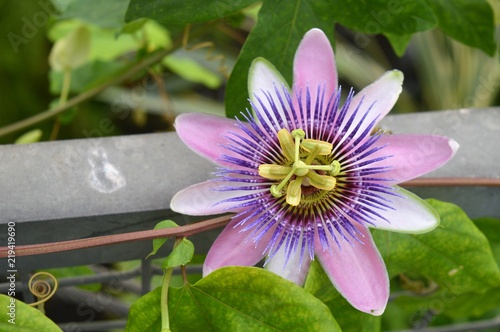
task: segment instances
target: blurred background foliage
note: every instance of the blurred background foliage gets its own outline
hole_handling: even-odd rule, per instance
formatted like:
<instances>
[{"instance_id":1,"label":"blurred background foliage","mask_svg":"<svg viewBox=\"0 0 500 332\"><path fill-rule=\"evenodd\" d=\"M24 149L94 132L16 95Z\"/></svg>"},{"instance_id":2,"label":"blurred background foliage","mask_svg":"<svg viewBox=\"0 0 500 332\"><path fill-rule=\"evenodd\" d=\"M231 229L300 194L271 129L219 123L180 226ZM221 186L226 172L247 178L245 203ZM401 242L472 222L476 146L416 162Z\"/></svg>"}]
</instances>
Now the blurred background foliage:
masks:
<instances>
[{"instance_id":1,"label":"blurred background foliage","mask_svg":"<svg viewBox=\"0 0 500 332\"><path fill-rule=\"evenodd\" d=\"M269 21L268 14L277 4L249 1L219 2L219 8L209 7L196 15L190 5L178 3L179 11L166 11L157 5L169 2L176 7L177 1L156 0L142 6L142 2L134 0L87 1L28 0L17 3L4 1L0 6L0 13L4 38L0 39L0 143L27 143L37 141L142 133L171 130L175 115L184 112L203 112L233 116L248 106L242 87L248 66L243 66L245 58L256 54L269 52L264 45L261 50L255 48L257 37L273 30L263 30L262 25ZM499 104L500 71L497 41L475 39L458 41L451 30L440 20L437 30L428 20L413 29L421 31L413 34L396 33L401 27L381 24L383 28L376 34L366 33L367 27L350 26L348 14L333 30L335 17L317 15L318 7L314 18L304 17L305 26L318 22L332 31L341 84L359 91L389 69L398 68L405 73L404 92L392 113L494 106ZM55 107L62 102L63 71L50 68L48 59L54 43L80 27L90 35L89 53L83 64L71 69L69 91L65 100L105 86L82 102L42 121L3 132L6 127ZM498 1L475 1L481 10L492 11L497 27L499 11ZM380 1L374 1L371 19L383 20ZM357 17L364 14L356 12L355 0L336 7L340 13L350 5ZM166 53L148 66L141 66L141 62L161 52ZM476 18L464 15L463 25ZM210 19L214 9L221 19ZM279 70L288 60L275 63ZM233 68L235 77L229 78ZM288 19L284 12L282 20Z\"/></svg>"}]
</instances>

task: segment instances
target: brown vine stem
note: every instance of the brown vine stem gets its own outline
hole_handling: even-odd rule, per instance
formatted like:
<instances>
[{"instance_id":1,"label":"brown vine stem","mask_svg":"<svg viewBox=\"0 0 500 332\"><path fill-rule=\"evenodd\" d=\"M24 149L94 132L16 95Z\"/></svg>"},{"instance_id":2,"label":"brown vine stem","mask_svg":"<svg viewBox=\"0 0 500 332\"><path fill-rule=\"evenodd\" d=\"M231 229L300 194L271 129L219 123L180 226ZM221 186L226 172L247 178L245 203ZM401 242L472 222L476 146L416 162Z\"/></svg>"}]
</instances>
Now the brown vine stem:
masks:
<instances>
[{"instance_id":1,"label":"brown vine stem","mask_svg":"<svg viewBox=\"0 0 500 332\"><path fill-rule=\"evenodd\" d=\"M177 237L185 237L224 226L230 221L232 214L210 219L193 224L173 228L154 230L149 230L82 239L38 244L16 246L15 250L16 256L23 256L44 254L109 245L145 240L150 240L158 238ZM461 186L500 186L500 179L496 178L418 178L400 184L406 187L438 187ZM0 247L0 258L4 258L8 256L8 247Z\"/></svg>"},{"instance_id":2,"label":"brown vine stem","mask_svg":"<svg viewBox=\"0 0 500 332\"><path fill-rule=\"evenodd\" d=\"M214 218L196 223L172 228L141 231L96 237L66 241L47 243L15 246L15 252L16 256L25 256L60 252L102 246L132 242L144 240L150 240L158 238L185 237L198 233L224 226L230 221L232 214ZM4 258L8 256L8 247L0 247L0 258Z\"/></svg>"},{"instance_id":3,"label":"brown vine stem","mask_svg":"<svg viewBox=\"0 0 500 332\"><path fill-rule=\"evenodd\" d=\"M402 183L401 186L408 187L442 187L459 186L457 187L466 186L474 186L495 187L500 186L500 178L451 178L418 178Z\"/></svg>"}]
</instances>

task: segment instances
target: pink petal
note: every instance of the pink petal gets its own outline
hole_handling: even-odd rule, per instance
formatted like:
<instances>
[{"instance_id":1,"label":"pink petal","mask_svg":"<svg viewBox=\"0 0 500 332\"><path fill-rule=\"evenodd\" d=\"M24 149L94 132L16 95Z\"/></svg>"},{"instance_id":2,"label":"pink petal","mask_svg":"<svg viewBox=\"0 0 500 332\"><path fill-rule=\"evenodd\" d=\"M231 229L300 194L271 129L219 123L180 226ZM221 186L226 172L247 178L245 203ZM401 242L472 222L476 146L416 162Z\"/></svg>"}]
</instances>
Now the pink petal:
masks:
<instances>
[{"instance_id":1,"label":"pink petal","mask_svg":"<svg viewBox=\"0 0 500 332\"><path fill-rule=\"evenodd\" d=\"M324 32L318 29L310 29L304 36L297 49L294 60L294 86L299 89L304 89L309 86L312 101L316 100L318 83L325 84L325 97L326 101L337 90L337 74L334 55L330 42Z\"/></svg>"},{"instance_id":2,"label":"pink petal","mask_svg":"<svg viewBox=\"0 0 500 332\"><path fill-rule=\"evenodd\" d=\"M274 128L276 132L285 127L287 120L285 113L288 113L288 117L291 118L294 116L289 108L284 109L276 96L276 88L282 95L284 90L291 90L285 80L273 65L265 59L258 58L253 61L249 71L248 88L249 92L249 96L254 106L254 111L259 114L270 128ZM271 104L266 93L270 94L275 103ZM271 140L275 140L273 136L266 132L266 134ZM286 102L284 97L281 98Z\"/></svg>"},{"instance_id":3,"label":"pink petal","mask_svg":"<svg viewBox=\"0 0 500 332\"><path fill-rule=\"evenodd\" d=\"M241 190L221 191L217 189L224 186L238 186L234 182L212 181L208 181L199 183L186 188L176 193L172 199L170 205L171 209L179 213L190 215L209 215L231 212L235 212L237 211L232 207L238 203L231 202L219 203L223 200L239 196L247 195L249 194L248 190ZM264 192L269 189L263 189Z\"/></svg>"},{"instance_id":4,"label":"pink petal","mask_svg":"<svg viewBox=\"0 0 500 332\"><path fill-rule=\"evenodd\" d=\"M388 179L394 179L394 181L383 183L392 184L397 184L417 177L437 169L451 159L459 148L459 144L455 141L447 137L431 135L398 135L383 135L376 143L377 146L387 145L386 147L378 151L369 157L371 159L386 156L393 156L379 162L371 164L374 166L388 166L392 167L390 171L377 175Z\"/></svg>"},{"instance_id":5,"label":"pink petal","mask_svg":"<svg viewBox=\"0 0 500 332\"><path fill-rule=\"evenodd\" d=\"M288 280L293 282L301 287L303 285L307 276L311 262L310 258L307 254L302 257L302 263L300 257L300 248L295 252L291 255L286 265L285 264L285 245L282 246L279 251L271 258L266 262L265 267L266 269L275 273Z\"/></svg>"},{"instance_id":6,"label":"pink petal","mask_svg":"<svg viewBox=\"0 0 500 332\"><path fill-rule=\"evenodd\" d=\"M216 269L227 266L252 266L259 262L264 256L264 251L272 235L273 231L268 231L260 240L256 245L252 238L252 233L250 230L241 232L242 227L236 226L240 219L235 218L227 225L212 245L207 255L203 268L203 276L207 275Z\"/></svg>"},{"instance_id":7,"label":"pink petal","mask_svg":"<svg viewBox=\"0 0 500 332\"><path fill-rule=\"evenodd\" d=\"M344 241L341 242L341 251L336 247L332 247L332 252L323 251L320 241L316 241L315 248L316 254L325 271L341 295L357 309L364 312L377 316L384 312L389 296L389 281L385 265L375 245L368 229L362 226L356 225L357 229L365 236L362 239L364 245L352 239L352 245Z\"/></svg>"},{"instance_id":8,"label":"pink petal","mask_svg":"<svg viewBox=\"0 0 500 332\"><path fill-rule=\"evenodd\" d=\"M385 211L375 210L387 220L384 220L375 216L375 220L370 220L374 225L375 228L403 233L422 233L430 231L439 225L440 218L436 211L428 203L412 193L400 187L393 187L394 192L397 196L387 194L377 193L388 200L387 204L395 209L388 209Z\"/></svg>"},{"instance_id":9,"label":"pink petal","mask_svg":"<svg viewBox=\"0 0 500 332\"><path fill-rule=\"evenodd\" d=\"M212 115L200 113L186 113L178 116L175 121L175 127L178 134L182 141L191 149L203 157L217 164L225 166L228 165L219 160L221 154L233 155L233 153L220 145L227 145L229 141L225 136L229 132L242 133L242 130L236 126L236 120L224 118Z\"/></svg>"},{"instance_id":10,"label":"pink petal","mask_svg":"<svg viewBox=\"0 0 500 332\"><path fill-rule=\"evenodd\" d=\"M352 130L359 123L367 111L369 112L354 137L359 137L368 126L376 119L377 124L393 107L397 100L402 90L403 74L397 70L393 70L387 72L377 80L370 85L366 87L354 96L349 107L348 113L344 121L344 125L350 119L351 115L358 107L361 101L362 103L358 110L352 123Z\"/></svg>"}]
</instances>

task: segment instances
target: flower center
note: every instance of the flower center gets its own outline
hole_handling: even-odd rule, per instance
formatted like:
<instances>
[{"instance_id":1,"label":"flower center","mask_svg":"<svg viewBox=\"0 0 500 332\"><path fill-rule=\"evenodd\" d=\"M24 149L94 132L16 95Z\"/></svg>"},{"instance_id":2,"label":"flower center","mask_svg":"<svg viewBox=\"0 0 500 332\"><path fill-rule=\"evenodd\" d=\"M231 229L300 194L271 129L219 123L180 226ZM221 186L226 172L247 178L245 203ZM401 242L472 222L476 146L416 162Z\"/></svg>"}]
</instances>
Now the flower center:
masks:
<instances>
[{"instance_id":1,"label":"flower center","mask_svg":"<svg viewBox=\"0 0 500 332\"><path fill-rule=\"evenodd\" d=\"M340 163L335 160L328 164L329 158L321 157L330 155L334 146L327 142L310 139L305 139L305 132L301 129L294 129L291 134L287 129L281 129L277 135L283 155L287 158L285 165L269 164L260 164L258 171L260 176L272 180L282 180L277 184L272 185L270 189L271 194L275 197L281 197L286 193L286 202L293 206L298 206L303 196L303 187L307 187L312 186L318 190L327 192L333 190L336 185L336 177L340 171Z\"/></svg>"}]
</instances>

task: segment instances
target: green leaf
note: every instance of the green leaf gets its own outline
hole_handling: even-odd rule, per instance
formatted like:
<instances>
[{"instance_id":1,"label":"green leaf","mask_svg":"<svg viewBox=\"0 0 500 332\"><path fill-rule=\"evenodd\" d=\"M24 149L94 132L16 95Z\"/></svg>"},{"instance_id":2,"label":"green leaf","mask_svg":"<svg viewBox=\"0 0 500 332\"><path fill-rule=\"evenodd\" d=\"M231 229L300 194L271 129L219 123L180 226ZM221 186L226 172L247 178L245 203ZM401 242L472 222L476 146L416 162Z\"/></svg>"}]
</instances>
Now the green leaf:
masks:
<instances>
[{"instance_id":1,"label":"green leaf","mask_svg":"<svg viewBox=\"0 0 500 332\"><path fill-rule=\"evenodd\" d=\"M194 247L193 243L189 240L184 237L179 243L167 257L162 264L162 269L166 269L171 268L178 266L185 265L190 262L193 257L194 253Z\"/></svg>"},{"instance_id":2,"label":"green leaf","mask_svg":"<svg viewBox=\"0 0 500 332\"><path fill-rule=\"evenodd\" d=\"M343 332L356 332L360 331L367 332L379 332L381 325L381 318L379 317L364 313L353 308L337 291L317 260L313 261L310 268L304 287L304 289L325 303L335 317Z\"/></svg>"},{"instance_id":3,"label":"green leaf","mask_svg":"<svg viewBox=\"0 0 500 332\"><path fill-rule=\"evenodd\" d=\"M146 259L153 255L155 255L157 252L163 245L167 240L167 238L160 238L156 239L153 239L153 249L150 253L146 258ZM174 227L178 227L178 226L174 221L170 220L165 220L157 223L154 228L155 230L160 229L170 228Z\"/></svg>"},{"instance_id":4,"label":"green leaf","mask_svg":"<svg viewBox=\"0 0 500 332\"><path fill-rule=\"evenodd\" d=\"M487 0L427 0L428 5L432 8L437 18L439 28L447 34L457 40L463 43L480 49L492 57L495 53L496 47L494 36L495 31L494 16L491 6Z\"/></svg>"},{"instance_id":5,"label":"green leaf","mask_svg":"<svg viewBox=\"0 0 500 332\"><path fill-rule=\"evenodd\" d=\"M50 269L46 269L42 271L52 274L57 280L64 278L79 277L86 276L95 275L95 272L88 266L75 266L71 267L58 268ZM97 283L92 283L94 284L89 284L79 285L76 287L89 291L96 292L101 289L101 284Z\"/></svg>"},{"instance_id":6,"label":"green leaf","mask_svg":"<svg viewBox=\"0 0 500 332\"><path fill-rule=\"evenodd\" d=\"M150 1L136 0L131 0L126 15L127 22L144 17L151 18L163 23L180 24L202 22L206 22L212 20L219 19L234 13L256 2L256 0L222 1L216 1L194 0L187 1L183 0L154 0Z\"/></svg>"},{"instance_id":7,"label":"green leaf","mask_svg":"<svg viewBox=\"0 0 500 332\"><path fill-rule=\"evenodd\" d=\"M214 89L218 88L222 82L219 76L208 69L199 64L195 61L191 59L184 57L180 57L173 55L164 58L162 62L165 66L181 77L191 82L197 83L201 83L209 88Z\"/></svg>"},{"instance_id":8,"label":"green leaf","mask_svg":"<svg viewBox=\"0 0 500 332\"><path fill-rule=\"evenodd\" d=\"M430 9L425 0L404 0L398 1L376 0L365 1L353 0L344 0L331 2L331 11L335 17L335 21L354 30L370 34L389 33L400 35L410 35L416 32L427 30L436 27L436 19L432 10Z\"/></svg>"},{"instance_id":9,"label":"green leaf","mask_svg":"<svg viewBox=\"0 0 500 332\"><path fill-rule=\"evenodd\" d=\"M182 288L169 288L169 311L171 331L318 331L340 331L338 325L328 309L324 304L302 288L266 270L252 267L226 267L215 271L193 285L187 285ZM144 296L132 305L127 323L126 332L158 332L161 328L160 297L162 288L158 288Z\"/></svg>"},{"instance_id":10,"label":"green leaf","mask_svg":"<svg viewBox=\"0 0 500 332\"><path fill-rule=\"evenodd\" d=\"M340 331L339 327L326 306L299 286L263 269L251 267L227 267L215 271L195 284L179 289L171 289L169 293L169 308L172 331L241 331Z\"/></svg>"},{"instance_id":11,"label":"green leaf","mask_svg":"<svg viewBox=\"0 0 500 332\"><path fill-rule=\"evenodd\" d=\"M331 39L333 35L333 26L327 3L310 0L294 0L292 1L268 1L264 2L259 12L258 21L246 41L228 81L225 101L227 117L232 117L236 116L249 107L247 87L248 71L253 60L258 57L262 57L271 62L290 84L292 80L292 68L294 55L299 43L306 32L312 28L321 28Z\"/></svg>"},{"instance_id":12,"label":"green leaf","mask_svg":"<svg viewBox=\"0 0 500 332\"><path fill-rule=\"evenodd\" d=\"M483 233L488 239L494 256L498 265L500 266L500 219L493 218L487 217L482 217L484 218L479 218L473 221L476 225Z\"/></svg>"},{"instance_id":13,"label":"green leaf","mask_svg":"<svg viewBox=\"0 0 500 332\"><path fill-rule=\"evenodd\" d=\"M403 56L411 40L412 36L413 35L400 35L389 33L385 33L385 35L391 44L395 52L399 57Z\"/></svg>"},{"instance_id":14,"label":"green leaf","mask_svg":"<svg viewBox=\"0 0 500 332\"><path fill-rule=\"evenodd\" d=\"M31 307L23 302L2 294L0 294L0 306L2 309L2 315L0 315L0 330L4 332L30 332L34 331L41 332L58 332L62 331L57 325L37 309Z\"/></svg>"},{"instance_id":15,"label":"green leaf","mask_svg":"<svg viewBox=\"0 0 500 332\"><path fill-rule=\"evenodd\" d=\"M66 125L72 123L76 116L78 112L78 108L76 107L72 107L68 109L59 114L58 114L57 118L58 120L61 124Z\"/></svg>"},{"instance_id":16,"label":"green leaf","mask_svg":"<svg viewBox=\"0 0 500 332\"><path fill-rule=\"evenodd\" d=\"M419 313L429 312L427 310L433 310L438 313L441 313L451 318L462 319L473 317L478 317L499 306L500 301L500 287L496 287L488 290L487 292L481 294L470 292L458 295L447 289L443 289L429 295L404 296L394 299L395 304L415 316Z\"/></svg>"},{"instance_id":17,"label":"green leaf","mask_svg":"<svg viewBox=\"0 0 500 332\"><path fill-rule=\"evenodd\" d=\"M72 72L72 76L70 90L71 93L82 93L95 86L118 75L129 68L130 64L126 64L118 62L106 62L98 60L86 64L76 69ZM63 80L63 76L62 72L57 72L52 70L49 72L50 84L50 92L54 94L60 94Z\"/></svg>"},{"instance_id":18,"label":"green leaf","mask_svg":"<svg viewBox=\"0 0 500 332\"><path fill-rule=\"evenodd\" d=\"M146 294L132 304L129 313L125 330L125 332L157 332L161 330L161 287L159 287Z\"/></svg>"},{"instance_id":19,"label":"green leaf","mask_svg":"<svg viewBox=\"0 0 500 332\"><path fill-rule=\"evenodd\" d=\"M389 275L393 276L403 273L409 273L413 275L422 275L437 283L440 287L450 290L456 295L472 292L484 292L490 288L500 286L500 272L492 253L487 239L461 209L455 205L435 200L428 200L429 204L434 207L441 217L441 226L426 234L402 234L390 232L373 231L374 238L388 268Z\"/></svg>"},{"instance_id":20,"label":"green leaf","mask_svg":"<svg viewBox=\"0 0 500 332\"><path fill-rule=\"evenodd\" d=\"M28 144L38 142L41 138L43 133L41 129L34 129L25 133L20 136L15 140L14 144Z\"/></svg>"},{"instance_id":21,"label":"green leaf","mask_svg":"<svg viewBox=\"0 0 500 332\"><path fill-rule=\"evenodd\" d=\"M121 28L124 24L124 18L130 0L109 0L105 1L99 0L84 0L86 1L72 0L64 9L64 10L59 17L59 19L77 18L88 23L96 25L105 28Z\"/></svg>"}]
</instances>

